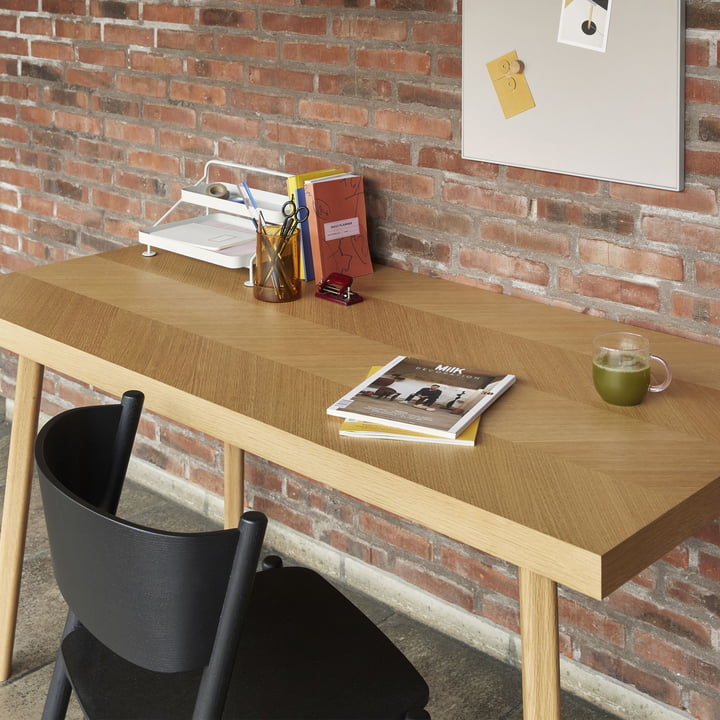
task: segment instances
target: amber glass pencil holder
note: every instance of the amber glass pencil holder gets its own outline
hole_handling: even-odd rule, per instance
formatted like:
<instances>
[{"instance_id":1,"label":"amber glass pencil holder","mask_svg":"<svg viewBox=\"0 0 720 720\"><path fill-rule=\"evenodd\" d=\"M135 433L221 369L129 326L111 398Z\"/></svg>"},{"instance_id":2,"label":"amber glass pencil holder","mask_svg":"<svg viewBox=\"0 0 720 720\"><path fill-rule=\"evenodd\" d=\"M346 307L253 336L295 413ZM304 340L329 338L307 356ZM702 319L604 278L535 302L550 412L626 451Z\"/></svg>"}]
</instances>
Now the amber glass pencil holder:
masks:
<instances>
[{"instance_id":1,"label":"amber glass pencil holder","mask_svg":"<svg viewBox=\"0 0 720 720\"><path fill-rule=\"evenodd\" d=\"M257 244L254 274L254 297L259 300L269 302L285 302L295 300L301 296L299 230L289 233L283 231L283 226L264 224L257 232Z\"/></svg>"}]
</instances>

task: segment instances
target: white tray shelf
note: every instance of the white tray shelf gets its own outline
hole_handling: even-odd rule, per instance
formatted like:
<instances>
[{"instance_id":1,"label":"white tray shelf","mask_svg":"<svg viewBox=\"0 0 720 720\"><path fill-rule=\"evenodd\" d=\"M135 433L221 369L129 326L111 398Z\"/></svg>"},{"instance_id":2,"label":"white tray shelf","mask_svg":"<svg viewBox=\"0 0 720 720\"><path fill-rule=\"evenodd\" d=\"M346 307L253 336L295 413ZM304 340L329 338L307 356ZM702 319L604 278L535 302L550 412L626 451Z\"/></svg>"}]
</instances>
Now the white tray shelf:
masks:
<instances>
[{"instance_id":1,"label":"white tray shelf","mask_svg":"<svg viewBox=\"0 0 720 720\"><path fill-rule=\"evenodd\" d=\"M256 252L256 234L254 226L249 219L223 213L215 213L173 223L167 223L144 229L139 232L139 243L155 248L169 251L229 268L238 268L249 267ZM212 249L210 241L216 237L237 239L232 245Z\"/></svg>"},{"instance_id":2,"label":"white tray shelf","mask_svg":"<svg viewBox=\"0 0 720 720\"><path fill-rule=\"evenodd\" d=\"M155 254L152 248L162 249L229 268L242 268L251 266L256 247L255 228L253 221L254 208L249 208L243 203L239 185L223 182L230 194L229 200L208 195L209 177L212 167L225 167L244 173L262 173L287 178L288 174L267 169L216 160L206 163L203 176L193 186L182 188L181 197L154 225L139 231L139 242L147 247L144 255L151 256ZM283 220L282 206L289 199L286 195L250 188L250 192L265 222L282 224ZM206 215L172 223L164 223L165 219L183 202L205 208Z\"/></svg>"},{"instance_id":3,"label":"white tray shelf","mask_svg":"<svg viewBox=\"0 0 720 720\"><path fill-rule=\"evenodd\" d=\"M238 185L224 183L230 194L230 199L221 199L207 194L207 187L213 183L203 183L182 189L181 201L230 214L251 218L252 214L242 201ZM288 200L288 196L255 189L250 189L258 207L267 222L282 224L283 216L281 211L282 205Z\"/></svg>"}]
</instances>

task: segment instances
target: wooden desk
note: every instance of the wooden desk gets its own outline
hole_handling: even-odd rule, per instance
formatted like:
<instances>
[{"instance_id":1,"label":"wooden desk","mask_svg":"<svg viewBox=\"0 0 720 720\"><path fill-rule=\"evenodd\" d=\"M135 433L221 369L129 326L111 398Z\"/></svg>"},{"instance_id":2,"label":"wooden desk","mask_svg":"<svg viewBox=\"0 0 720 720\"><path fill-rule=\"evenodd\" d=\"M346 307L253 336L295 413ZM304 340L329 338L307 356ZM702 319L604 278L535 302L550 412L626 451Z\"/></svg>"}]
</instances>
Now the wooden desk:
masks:
<instances>
[{"instance_id":1,"label":"wooden desk","mask_svg":"<svg viewBox=\"0 0 720 720\"><path fill-rule=\"evenodd\" d=\"M241 453L243 449L519 566L525 717L529 720L559 719L559 675L556 582L596 598L607 595L715 517L720 509L720 348L650 332L654 351L668 359L676 375L672 387L635 408L611 408L598 399L590 381L590 338L617 325L576 313L386 268L355 282L366 302L349 308L314 299L308 287L302 300L282 305L258 303L243 285L246 272L226 270L166 253L147 259L136 246L0 277L0 345L21 355L0 549L3 679L9 673L42 369L44 365L118 395L129 387L143 390L148 408L226 442L226 523L237 522L242 498ZM460 366L474 366L516 373L518 382L484 417L478 446L472 448L350 439L338 435L340 420L326 415L326 407L364 377L367 369L399 354L418 355Z\"/></svg>"}]
</instances>

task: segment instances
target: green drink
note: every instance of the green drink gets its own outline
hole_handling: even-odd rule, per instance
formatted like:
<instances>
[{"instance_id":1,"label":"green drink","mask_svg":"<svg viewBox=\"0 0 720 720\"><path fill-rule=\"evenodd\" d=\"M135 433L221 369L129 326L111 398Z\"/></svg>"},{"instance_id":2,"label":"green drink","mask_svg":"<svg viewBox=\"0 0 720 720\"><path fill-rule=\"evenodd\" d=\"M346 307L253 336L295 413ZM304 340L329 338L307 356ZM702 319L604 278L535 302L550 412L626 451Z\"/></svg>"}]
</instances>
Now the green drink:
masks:
<instances>
[{"instance_id":1,"label":"green drink","mask_svg":"<svg viewBox=\"0 0 720 720\"><path fill-rule=\"evenodd\" d=\"M624 406L637 405L642 401L650 386L651 376L649 361L641 356L623 353L619 357L608 354L597 356L593 362L593 380L596 390L605 401L611 404Z\"/></svg>"},{"instance_id":2,"label":"green drink","mask_svg":"<svg viewBox=\"0 0 720 720\"><path fill-rule=\"evenodd\" d=\"M660 357L649 353L649 341L644 337L636 333L626 332L615 332L597 336L593 340L593 382L598 393L606 402L614 405L629 406L641 403L647 392L655 393L666 389L673 378L669 365ZM651 385L651 365L653 361L664 368L666 378L658 385Z\"/></svg>"}]
</instances>

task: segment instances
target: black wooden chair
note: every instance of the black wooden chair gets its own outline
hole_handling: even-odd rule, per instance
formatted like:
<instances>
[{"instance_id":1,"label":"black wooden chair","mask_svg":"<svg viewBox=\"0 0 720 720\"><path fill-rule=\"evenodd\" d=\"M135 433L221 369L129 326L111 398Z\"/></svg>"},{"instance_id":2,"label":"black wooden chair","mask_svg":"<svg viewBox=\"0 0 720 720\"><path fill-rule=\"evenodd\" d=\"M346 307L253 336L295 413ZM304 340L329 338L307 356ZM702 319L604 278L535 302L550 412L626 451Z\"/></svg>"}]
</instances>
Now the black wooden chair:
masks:
<instances>
[{"instance_id":1,"label":"black wooden chair","mask_svg":"<svg viewBox=\"0 0 720 720\"><path fill-rule=\"evenodd\" d=\"M192 534L160 531L115 517L143 400L141 392L125 393L121 404L81 408L64 412L49 421L38 435L35 450L56 579L70 609L42 718L64 718L72 689L88 718L131 720L241 718L256 720L353 720L430 718L424 709L429 688L411 664L365 615L316 572L296 567L278 567L256 572L267 520L261 512L245 512L237 529Z\"/></svg>"}]
</instances>

